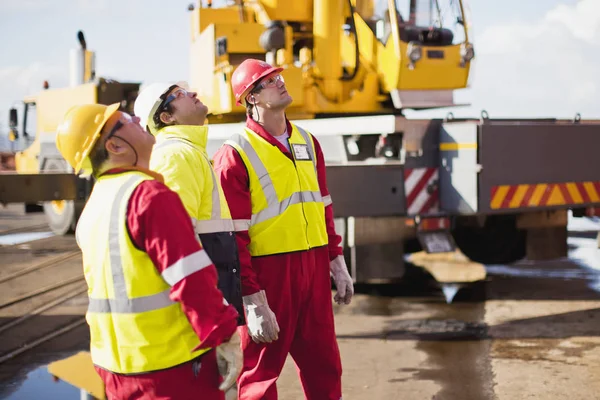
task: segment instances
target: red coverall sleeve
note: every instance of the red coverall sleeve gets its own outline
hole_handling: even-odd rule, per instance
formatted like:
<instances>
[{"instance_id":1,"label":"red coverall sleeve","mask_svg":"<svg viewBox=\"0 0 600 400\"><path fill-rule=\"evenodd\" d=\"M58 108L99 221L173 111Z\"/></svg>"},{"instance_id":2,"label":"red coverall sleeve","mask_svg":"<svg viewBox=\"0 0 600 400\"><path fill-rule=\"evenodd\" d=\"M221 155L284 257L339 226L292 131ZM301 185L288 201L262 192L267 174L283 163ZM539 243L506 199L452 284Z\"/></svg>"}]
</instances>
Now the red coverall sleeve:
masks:
<instances>
[{"instance_id":1,"label":"red coverall sleeve","mask_svg":"<svg viewBox=\"0 0 600 400\"><path fill-rule=\"evenodd\" d=\"M249 222L252 214L251 198L250 194L248 173L241 157L235 149L228 145L223 145L216 153L214 157L214 169L219 179L227 201L236 231L236 238L238 249L241 271L240 270L241 277L242 295L245 296L255 293L261 290L257 277L256 271L253 269L251 257L248 247L251 240L248 233ZM245 225L243 221L248 221Z\"/></svg>"},{"instance_id":2,"label":"red coverall sleeve","mask_svg":"<svg viewBox=\"0 0 600 400\"><path fill-rule=\"evenodd\" d=\"M326 229L327 227L329 257L330 261L343 254L343 250L341 246L342 237L336 233L335 228L333 212L333 205L330 204L325 206ZM326 173L326 167L323 153L320 144L316 138L312 135L315 146L317 174L321 195L325 198L329 198L330 193L327 186Z\"/></svg>"},{"instance_id":3,"label":"red coverall sleeve","mask_svg":"<svg viewBox=\"0 0 600 400\"><path fill-rule=\"evenodd\" d=\"M127 219L127 226L134 245L149 255L160 274L186 257L198 256L198 252L203 251L196 237L189 217L177 194L158 181L144 181L136 188L129 201ZM236 328L236 319L238 314L234 307L225 303L222 294L217 287L217 274L215 265L211 264L183 277L171 287L170 298L174 301L181 303L184 312L201 342L200 348L213 348L229 340Z\"/></svg>"}]
</instances>

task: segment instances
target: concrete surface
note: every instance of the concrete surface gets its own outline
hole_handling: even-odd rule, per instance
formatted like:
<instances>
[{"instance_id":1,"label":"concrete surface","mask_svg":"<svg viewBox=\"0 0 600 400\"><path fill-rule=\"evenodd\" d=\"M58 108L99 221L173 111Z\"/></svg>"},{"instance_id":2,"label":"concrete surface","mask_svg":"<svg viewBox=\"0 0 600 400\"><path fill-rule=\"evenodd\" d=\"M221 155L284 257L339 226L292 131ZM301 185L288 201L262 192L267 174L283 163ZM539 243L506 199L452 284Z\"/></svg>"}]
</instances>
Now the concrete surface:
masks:
<instances>
[{"instance_id":1,"label":"concrete surface","mask_svg":"<svg viewBox=\"0 0 600 400\"><path fill-rule=\"evenodd\" d=\"M486 265L487 280L459 290L452 304L447 304L440 289L427 273L416 267L408 268L406 280L397 284L359 286L351 306L334 306L337 333L344 369L343 381L344 399L357 400L401 399L464 400L492 400L550 399L587 400L600 399L600 263L595 237L600 224L590 220L570 220L569 258L539 263L524 261L511 265ZM0 398L15 399L20 387L37 384L34 380L26 378L26 373L34 368L87 347L88 334L85 328L26 353L10 364L0 366ZM0 247L2 266L0 276L33 265L43 259L74 251L74 237L54 237L17 245ZM25 335L33 337L83 314L86 302L72 301L42 316L25 331L0 333L0 355L26 340ZM0 301L80 271L77 258L12 283L0 284ZM304 399L292 359L289 359L277 384L281 400ZM2 324L46 300L41 298L17 307L0 309ZM10 219L1 208L0 217L5 231L15 229L7 220L15 221L20 227L27 221L39 231L39 217Z\"/></svg>"}]
</instances>

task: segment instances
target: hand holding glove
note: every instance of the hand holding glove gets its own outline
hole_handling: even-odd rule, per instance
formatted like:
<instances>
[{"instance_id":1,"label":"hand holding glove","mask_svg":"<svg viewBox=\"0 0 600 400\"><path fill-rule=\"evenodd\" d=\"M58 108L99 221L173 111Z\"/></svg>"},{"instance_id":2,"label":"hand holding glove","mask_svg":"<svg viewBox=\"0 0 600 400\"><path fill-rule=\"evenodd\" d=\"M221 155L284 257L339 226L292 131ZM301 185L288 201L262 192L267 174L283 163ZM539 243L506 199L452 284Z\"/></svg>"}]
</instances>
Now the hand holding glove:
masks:
<instances>
[{"instance_id":1,"label":"hand holding glove","mask_svg":"<svg viewBox=\"0 0 600 400\"><path fill-rule=\"evenodd\" d=\"M279 328L275 314L269 307L267 300L265 290L243 297L243 302L246 312L248 332L254 342L258 343L262 342L269 343L278 339Z\"/></svg>"},{"instance_id":2,"label":"hand holding glove","mask_svg":"<svg viewBox=\"0 0 600 400\"><path fill-rule=\"evenodd\" d=\"M330 262L330 270L333 277L337 292L334 299L337 304L350 304L352 298L354 293L353 282L348 270L343 256L341 255Z\"/></svg>"},{"instance_id":3,"label":"hand holding glove","mask_svg":"<svg viewBox=\"0 0 600 400\"><path fill-rule=\"evenodd\" d=\"M216 347L217 364L220 372L224 379L219 388L221 390L228 393L230 391L235 392L236 388L235 384L238 377L241 372L243 365L243 354L240 345L241 341L239 333L236 330L228 342L223 343Z\"/></svg>"}]
</instances>

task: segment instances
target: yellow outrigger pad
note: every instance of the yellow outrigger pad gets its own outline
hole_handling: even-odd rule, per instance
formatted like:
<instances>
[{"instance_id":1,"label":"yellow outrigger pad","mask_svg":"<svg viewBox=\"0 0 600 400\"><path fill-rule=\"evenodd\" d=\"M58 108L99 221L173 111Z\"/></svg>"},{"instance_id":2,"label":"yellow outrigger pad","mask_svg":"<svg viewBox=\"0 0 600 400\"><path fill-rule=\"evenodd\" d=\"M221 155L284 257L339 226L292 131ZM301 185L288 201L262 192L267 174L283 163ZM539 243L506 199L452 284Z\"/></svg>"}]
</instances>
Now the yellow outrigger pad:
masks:
<instances>
[{"instance_id":1,"label":"yellow outrigger pad","mask_svg":"<svg viewBox=\"0 0 600 400\"><path fill-rule=\"evenodd\" d=\"M82 389L97 399L104 400L106 399L103 382L95 370L92 362L90 353L82 351L72 356L49 364L48 369L50 374L80 389Z\"/></svg>"},{"instance_id":2,"label":"yellow outrigger pad","mask_svg":"<svg viewBox=\"0 0 600 400\"><path fill-rule=\"evenodd\" d=\"M461 252L457 250L456 252L436 253L429 254L423 251L411 254L408 258L409 262L424 269L432 275L435 280L441 283L470 283L486 279L486 272L485 268L482 264L471 261Z\"/></svg>"}]
</instances>

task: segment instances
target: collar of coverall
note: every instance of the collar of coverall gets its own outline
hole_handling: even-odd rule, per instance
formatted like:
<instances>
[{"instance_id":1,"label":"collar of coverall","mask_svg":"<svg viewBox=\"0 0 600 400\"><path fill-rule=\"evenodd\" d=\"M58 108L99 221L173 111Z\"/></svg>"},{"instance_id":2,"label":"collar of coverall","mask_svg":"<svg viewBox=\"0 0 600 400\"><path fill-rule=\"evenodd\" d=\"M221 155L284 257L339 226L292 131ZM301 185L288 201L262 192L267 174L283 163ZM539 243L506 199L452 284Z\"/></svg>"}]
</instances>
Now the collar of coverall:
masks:
<instances>
[{"instance_id":1,"label":"collar of coverall","mask_svg":"<svg viewBox=\"0 0 600 400\"><path fill-rule=\"evenodd\" d=\"M277 146L285 153L289 153L289 151L272 135L264 129L264 127L248 116L246 122L246 127L256 133L270 144ZM290 121L286 118L286 126L288 134L291 138L293 131Z\"/></svg>"},{"instance_id":2,"label":"collar of coverall","mask_svg":"<svg viewBox=\"0 0 600 400\"><path fill-rule=\"evenodd\" d=\"M164 183L164 179L162 175L154 171L148 169L135 166L131 166L127 167L119 167L110 169L101 174L100 177L107 175L112 175L119 174L131 171L138 171L150 176L159 182Z\"/></svg>"},{"instance_id":3,"label":"collar of coverall","mask_svg":"<svg viewBox=\"0 0 600 400\"><path fill-rule=\"evenodd\" d=\"M161 129L156 136L158 142L172 137L182 138L203 149L206 149L208 134L208 126L181 125L170 125Z\"/></svg>"}]
</instances>

